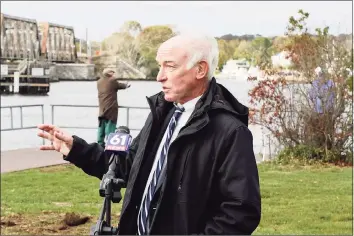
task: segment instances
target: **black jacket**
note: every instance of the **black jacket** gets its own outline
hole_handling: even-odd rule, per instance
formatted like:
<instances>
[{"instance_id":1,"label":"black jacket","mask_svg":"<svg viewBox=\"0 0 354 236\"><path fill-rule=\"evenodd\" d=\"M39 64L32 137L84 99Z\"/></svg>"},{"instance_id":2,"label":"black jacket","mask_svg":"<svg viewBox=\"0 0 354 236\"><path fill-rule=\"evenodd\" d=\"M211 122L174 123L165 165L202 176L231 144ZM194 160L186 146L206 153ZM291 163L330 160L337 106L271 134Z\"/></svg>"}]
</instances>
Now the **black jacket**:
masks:
<instances>
[{"instance_id":1,"label":"black jacket","mask_svg":"<svg viewBox=\"0 0 354 236\"><path fill-rule=\"evenodd\" d=\"M260 221L261 213L261 203L258 172L253 149L253 136L247 127L248 119L248 109L236 100L231 93L213 78L207 91L197 103L195 109L186 125L182 128L176 139L171 143L168 153L166 178L159 194L153 201L157 207L155 216L151 221L151 234L251 234L257 227ZM121 214L119 226L119 234L137 234L137 216L143 193L158 147L174 108L173 103L165 101L162 92L148 99L151 111L144 126L139 134L133 141L125 163L121 163L120 177L125 179L127 183ZM66 159L82 169L88 174L101 178L107 171L108 158L104 154L103 150L97 143L89 144L74 135L74 145Z\"/></svg>"}]
</instances>

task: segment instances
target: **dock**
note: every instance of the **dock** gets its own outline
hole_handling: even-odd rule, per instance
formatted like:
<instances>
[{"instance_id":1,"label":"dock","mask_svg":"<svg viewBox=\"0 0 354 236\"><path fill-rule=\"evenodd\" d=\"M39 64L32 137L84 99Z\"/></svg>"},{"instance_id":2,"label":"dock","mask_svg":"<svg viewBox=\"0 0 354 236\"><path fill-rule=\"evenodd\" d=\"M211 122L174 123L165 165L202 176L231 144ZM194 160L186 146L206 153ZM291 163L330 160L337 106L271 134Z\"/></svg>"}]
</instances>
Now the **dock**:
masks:
<instances>
[{"instance_id":1,"label":"dock","mask_svg":"<svg viewBox=\"0 0 354 236\"><path fill-rule=\"evenodd\" d=\"M50 88L50 83L49 76L46 76L20 75L18 71L13 74L3 75L4 74L1 75L0 82L0 89L1 93L8 94L20 93L21 94L46 94L49 92ZM3 67L2 68L7 65L1 65Z\"/></svg>"}]
</instances>

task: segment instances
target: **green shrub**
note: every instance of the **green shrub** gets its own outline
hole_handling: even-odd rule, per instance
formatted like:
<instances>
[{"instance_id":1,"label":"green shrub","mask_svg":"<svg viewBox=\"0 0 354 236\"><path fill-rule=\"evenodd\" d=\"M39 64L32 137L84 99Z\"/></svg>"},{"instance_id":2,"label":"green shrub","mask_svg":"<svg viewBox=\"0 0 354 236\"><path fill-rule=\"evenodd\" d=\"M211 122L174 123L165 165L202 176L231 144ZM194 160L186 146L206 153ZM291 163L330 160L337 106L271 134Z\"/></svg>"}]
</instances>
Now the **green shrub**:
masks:
<instances>
[{"instance_id":1,"label":"green shrub","mask_svg":"<svg viewBox=\"0 0 354 236\"><path fill-rule=\"evenodd\" d=\"M293 164L308 165L317 163L329 163L341 165L353 165L353 152L347 153L338 153L330 150L326 150L322 148L317 148L312 146L304 145L298 145L294 147L289 147L285 148L280 152L275 160L276 163L281 164Z\"/></svg>"}]
</instances>

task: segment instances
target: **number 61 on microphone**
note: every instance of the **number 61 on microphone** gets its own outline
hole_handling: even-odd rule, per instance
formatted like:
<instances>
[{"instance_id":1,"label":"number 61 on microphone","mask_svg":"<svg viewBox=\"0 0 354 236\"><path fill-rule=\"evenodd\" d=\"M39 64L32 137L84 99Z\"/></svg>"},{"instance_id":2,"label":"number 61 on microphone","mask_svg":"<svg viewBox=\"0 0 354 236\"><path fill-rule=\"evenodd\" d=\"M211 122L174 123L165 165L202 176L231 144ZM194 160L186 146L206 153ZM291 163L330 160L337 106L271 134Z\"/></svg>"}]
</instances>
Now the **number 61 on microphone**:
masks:
<instances>
[{"instance_id":1,"label":"number 61 on microphone","mask_svg":"<svg viewBox=\"0 0 354 236\"><path fill-rule=\"evenodd\" d=\"M109 134L105 148L105 150L114 151L121 151L128 152L131 139L132 138L130 134L120 133L112 133L110 134Z\"/></svg>"}]
</instances>

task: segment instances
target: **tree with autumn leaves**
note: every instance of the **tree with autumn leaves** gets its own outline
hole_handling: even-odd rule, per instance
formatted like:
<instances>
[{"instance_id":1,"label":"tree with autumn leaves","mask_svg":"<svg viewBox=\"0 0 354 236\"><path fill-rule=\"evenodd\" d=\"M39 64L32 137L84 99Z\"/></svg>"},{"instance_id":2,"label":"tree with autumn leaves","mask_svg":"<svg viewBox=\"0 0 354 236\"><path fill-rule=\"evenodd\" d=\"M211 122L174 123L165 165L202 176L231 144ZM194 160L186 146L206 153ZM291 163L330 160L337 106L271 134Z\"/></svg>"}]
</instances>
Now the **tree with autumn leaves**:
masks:
<instances>
[{"instance_id":1,"label":"tree with autumn leaves","mask_svg":"<svg viewBox=\"0 0 354 236\"><path fill-rule=\"evenodd\" d=\"M114 33L101 42L105 50L112 54L117 55L124 59L127 63L140 70L150 78L156 77L159 68L155 59L156 53L159 46L165 41L175 35L173 27L168 25L155 25L146 27L142 27L138 21L127 21L120 27L119 31Z\"/></svg>"},{"instance_id":2,"label":"tree with autumn leaves","mask_svg":"<svg viewBox=\"0 0 354 236\"><path fill-rule=\"evenodd\" d=\"M330 28L316 29L316 34L310 34L306 25L309 14L300 9L298 18L290 17L286 35L286 41L281 48L288 53L293 65L292 67L298 76L294 82L289 82L288 78L277 69L273 68L267 63L260 65L266 75L264 79L254 81L255 87L249 92L250 98L250 103L253 107L250 117L251 123L261 125L269 131L282 151L278 155L278 162L288 162L294 159L301 159L307 162L315 160L336 163L352 163L353 138L352 134L353 126L352 89L348 84L348 80L352 80L352 72L353 68L352 59L353 49L349 50L336 38L328 34ZM249 78L250 81L256 78Z\"/></svg>"}]
</instances>

